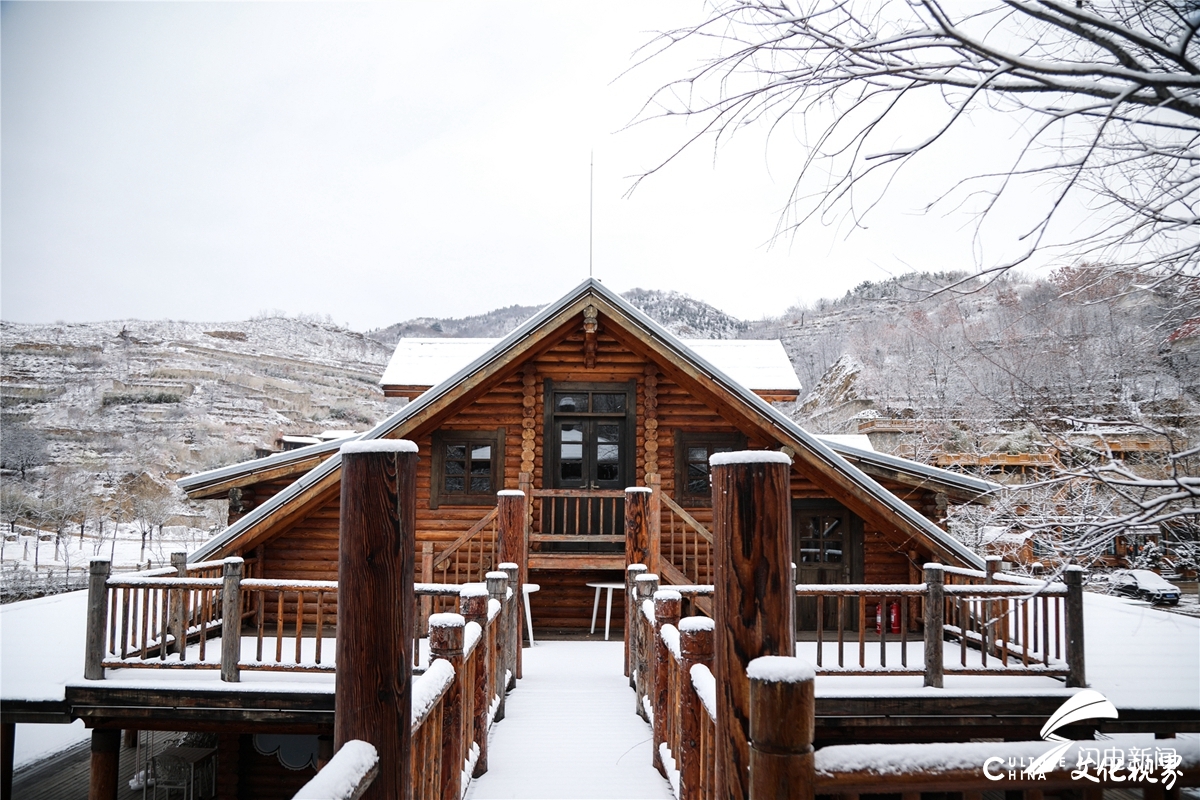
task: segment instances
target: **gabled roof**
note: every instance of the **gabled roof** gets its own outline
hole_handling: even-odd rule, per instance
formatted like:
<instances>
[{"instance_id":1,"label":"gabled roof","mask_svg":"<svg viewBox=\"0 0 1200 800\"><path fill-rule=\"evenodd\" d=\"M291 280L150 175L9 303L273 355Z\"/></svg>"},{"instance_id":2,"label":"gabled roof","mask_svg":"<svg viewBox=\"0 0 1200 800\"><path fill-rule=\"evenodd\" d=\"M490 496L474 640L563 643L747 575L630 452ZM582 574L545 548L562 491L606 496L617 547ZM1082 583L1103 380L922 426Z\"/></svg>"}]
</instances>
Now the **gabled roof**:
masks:
<instances>
[{"instance_id":1,"label":"gabled roof","mask_svg":"<svg viewBox=\"0 0 1200 800\"><path fill-rule=\"evenodd\" d=\"M683 344L716 366L743 386L771 400L795 400L802 386L781 342L777 340L737 340L683 339ZM387 396L415 396L440 383L462 366L499 343L501 339L463 338L401 338L379 383Z\"/></svg>"},{"instance_id":2,"label":"gabled roof","mask_svg":"<svg viewBox=\"0 0 1200 800\"><path fill-rule=\"evenodd\" d=\"M658 357L660 367L736 405L746 418L804 458L807 471L819 473L824 481L840 487L852 511L895 528L899 533L923 539L940 557L982 567L979 557L814 436L803 430L785 415L709 362L628 302L593 279L587 279L554 304L543 309L503 339L361 437L365 439L400 437L536 348L546 334L566 324L590 304L596 304L601 315L620 322ZM341 454L334 454L201 547L191 558L206 559L236 545L242 539L252 540L255 529L295 500L336 488ZM860 451L855 456L884 468L903 460ZM971 479L984 492L996 486ZM932 470L939 475L961 477L941 470ZM887 509L891 516L878 514L877 508Z\"/></svg>"}]
</instances>

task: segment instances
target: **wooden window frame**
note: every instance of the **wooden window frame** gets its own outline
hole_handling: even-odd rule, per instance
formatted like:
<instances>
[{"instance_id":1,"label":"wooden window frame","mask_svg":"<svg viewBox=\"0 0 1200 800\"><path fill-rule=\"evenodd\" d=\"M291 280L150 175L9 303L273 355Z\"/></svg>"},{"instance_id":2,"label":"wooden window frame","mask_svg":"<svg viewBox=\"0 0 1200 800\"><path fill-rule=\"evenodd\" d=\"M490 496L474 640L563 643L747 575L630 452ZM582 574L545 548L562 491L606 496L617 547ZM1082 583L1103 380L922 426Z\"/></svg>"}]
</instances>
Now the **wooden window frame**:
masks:
<instances>
[{"instance_id":1,"label":"wooden window frame","mask_svg":"<svg viewBox=\"0 0 1200 800\"><path fill-rule=\"evenodd\" d=\"M712 507L710 472L710 490L703 495L686 492L687 482L687 452L689 448L702 446L710 450L715 447L730 448L734 450L747 449L747 437L739 432L721 432L676 430L674 443L675 453L675 501L685 507Z\"/></svg>"},{"instance_id":2,"label":"wooden window frame","mask_svg":"<svg viewBox=\"0 0 1200 800\"><path fill-rule=\"evenodd\" d=\"M505 427L486 430L438 430L433 433L431 445L432 452L429 508L435 509L442 505L489 506L496 505L496 493L504 488L504 457ZM461 442L469 445L487 442L492 447L491 481L493 489L488 493L447 493L444 488L445 445L453 442ZM466 477L469 486L469 473Z\"/></svg>"},{"instance_id":3,"label":"wooden window frame","mask_svg":"<svg viewBox=\"0 0 1200 800\"><path fill-rule=\"evenodd\" d=\"M545 444L545 453L542 477L543 486L548 489L556 485L559 473L559 451L554 445L554 422L557 416L583 417L622 421L627 439L622 460L622 469L626 477L626 485L631 486L636 485L636 445L637 439L636 418L637 386L636 381L618 382L593 382L557 381L547 378L543 384L543 437ZM625 394L625 413L555 412L553 399L556 392L592 392L610 394Z\"/></svg>"}]
</instances>

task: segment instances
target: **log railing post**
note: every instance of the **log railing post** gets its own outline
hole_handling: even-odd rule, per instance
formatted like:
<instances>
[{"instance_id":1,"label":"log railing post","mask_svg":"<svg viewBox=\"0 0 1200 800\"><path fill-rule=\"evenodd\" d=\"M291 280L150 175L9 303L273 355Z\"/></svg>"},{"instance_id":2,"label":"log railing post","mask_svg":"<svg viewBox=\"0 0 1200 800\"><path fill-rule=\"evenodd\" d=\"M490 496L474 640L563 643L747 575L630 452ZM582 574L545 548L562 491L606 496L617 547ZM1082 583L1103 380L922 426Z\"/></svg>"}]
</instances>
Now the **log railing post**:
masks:
<instances>
[{"instance_id":1,"label":"log railing post","mask_svg":"<svg viewBox=\"0 0 1200 800\"><path fill-rule=\"evenodd\" d=\"M1063 576L1067 589L1065 605L1065 645L1069 674L1066 681L1067 687L1083 687L1087 686L1084 653L1084 623L1082 581L1084 569L1077 565L1068 565L1065 570Z\"/></svg>"},{"instance_id":2,"label":"log railing post","mask_svg":"<svg viewBox=\"0 0 1200 800\"><path fill-rule=\"evenodd\" d=\"M239 662L241 653L242 601L241 583L244 569L244 560L239 557L229 557L223 561L221 648L221 680L228 682L240 682Z\"/></svg>"},{"instance_id":3,"label":"log railing post","mask_svg":"<svg viewBox=\"0 0 1200 800\"><path fill-rule=\"evenodd\" d=\"M1000 657L999 639L1004 635L1003 627L997 618L999 609L1004 607L1005 601L989 601L984 602L985 611L984 616L984 623L987 627L988 633L986 638L990 654ZM985 585L995 585L995 576L999 570L1002 560L1000 556L993 555L985 557Z\"/></svg>"},{"instance_id":4,"label":"log railing post","mask_svg":"<svg viewBox=\"0 0 1200 800\"><path fill-rule=\"evenodd\" d=\"M494 670L496 684L491 688L499 700L494 721L500 721L505 718L506 698L507 689L506 682L506 672L510 669L508 659L510 634L508 628L508 618L509 602L507 597L508 589L508 575L501 571L491 571L486 574L486 581L489 597L500 603L500 611L495 620L495 650L493 655L497 663Z\"/></svg>"},{"instance_id":5,"label":"log railing post","mask_svg":"<svg viewBox=\"0 0 1200 800\"><path fill-rule=\"evenodd\" d=\"M928 563L923 566L923 575L926 586L924 617L924 687L943 688L944 667L943 640L944 632L943 621L945 612L944 593L944 572L941 564ZM967 635L963 630L962 635Z\"/></svg>"},{"instance_id":6,"label":"log railing post","mask_svg":"<svg viewBox=\"0 0 1200 800\"><path fill-rule=\"evenodd\" d=\"M460 589L460 612L467 623L474 622L480 626L481 637L476 646L475 686L464 687L464 691L474 692L473 719L464 721L466 730L470 732L470 740L464 749L469 749L472 742L478 746L479 752L471 777L476 779L487 772L487 752L488 726L487 713L491 703L490 690L490 654L487 647L488 637L488 597L486 586L468 585Z\"/></svg>"},{"instance_id":7,"label":"log railing post","mask_svg":"<svg viewBox=\"0 0 1200 800\"><path fill-rule=\"evenodd\" d=\"M455 677L443 698L441 756L441 784L439 797L445 800L457 800L461 793L461 775L464 765L462 757L463 713L462 692L467 688L462 686L464 630L465 620L460 614L442 613L431 616L429 636L431 658L442 658L448 661L455 671Z\"/></svg>"},{"instance_id":8,"label":"log railing post","mask_svg":"<svg viewBox=\"0 0 1200 800\"><path fill-rule=\"evenodd\" d=\"M519 566L513 562L501 562L498 568L508 576L508 587L513 592L511 601L506 607L507 617L507 634L505 646L509 676L506 689L511 690L515 688L516 680L520 677L521 659L521 619L522 605L521 588L519 579L520 571Z\"/></svg>"},{"instance_id":9,"label":"log railing post","mask_svg":"<svg viewBox=\"0 0 1200 800\"><path fill-rule=\"evenodd\" d=\"M380 760L379 774L363 798L412 798L411 727L412 657L415 617L414 575L415 563L415 505L417 446L408 440L364 440L342 445L337 614L337 669L335 691L334 749L356 738L376 746Z\"/></svg>"},{"instance_id":10,"label":"log railing post","mask_svg":"<svg viewBox=\"0 0 1200 800\"><path fill-rule=\"evenodd\" d=\"M111 570L111 562L101 559L93 559L89 565L89 582L85 648L85 659L84 678L90 680L102 680L105 676L103 663L106 647L106 623L108 615L108 589L106 583Z\"/></svg>"},{"instance_id":11,"label":"log railing post","mask_svg":"<svg viewBox=\"0 0 1200 800\"><path fill-rule=\"evenodd\" d=\"M118 795L121 734L120 729L94 728L91 732L90 757L90 775L88 796L89 800L116 800Z\"/></svg>"},{"instance_id":12,"label":"log railing post","mask_svg":"<svg viewBox=\"0 0 1200 800\"><path fill-rule=\"evenodd\" d=\"M634 656L636 713L649 723L649 717L645 709L644 700L648 695L652 685L650 681L653 662L654 632L643 612L643 603L652 598L659 585L658 575L646 573L636 576L635 609L634 624L637 630L637 649Z\"/></svg>"},{"instance_id":13,"label":"log railing post","mask_svg":"<svg viewBox=\"0 0 1200 800\"><path fill-rule=\"evenodd\" d=\"M636 647L636 636L634 608L636 604L636 578L647 571L647 567L641 563L629 563L626 569L625 582L625 621L624 632L625 654L625 674L629 679L631 689L635 687L634 678L634 663Z\"/></svg>"},{"instance_id":14,"label":"log railing post","mask_svg":"<svg viewBox=\"0 0 1200 800\"><path fill-rule=\"evenodd\" d=\"M648 486L651 490L646 510L648 559L646 563L650 571L656 573L660 573L661 543L661 475L654 473L646 476Z\"/></svg>"},{"instance_id":15,"label":"log railing post","mask_svg":"<svg viewBox=\"0 0 1200 800\"><path fill-rule=\"evenodd\" d=\"M750 727L749 800L813 800L815 793L815 776L813 742L815 729L814 670L808 663L794 657L763 657L751 661L747 671L750 682Z\"/></svg>"},{"instance_id":16,"label":"log railing post","mask_svg":"<svg viewBox=\"0 0 1200 800\"><path fill-rule=\"evenodd\" d=\"M682 619L679 624L682 665L680 706L681 722L681 742L677 762L680 773L680 800L702 800L701 789L702 760L700 751L702 714L707 714L692 681L691 670L694 665L703 665L711 669L713 657L714 621L707 617L692 616Z\"/></svg>"},{"instance_id":17,"label":"log railing post","mask_svg":"<svg viewBox=\"0 0 1200 800\"><path fill-rule=\"evenodd\" d=\"M711 462L715 556L714 605L715 631L714 674L717 692L714 799L719 800L746 800L748 793L750 690L746 670L750 661L761 656L795 656L794 606L795 586L792 582L790 456L776 451L746 451L713 455Z\"/></svg>"},{"instance_id":18,"label":"log railing post","mask_svg":"<svg viewBox=\"0 0 1200 800\"><path fill-rule=\"evenodd\" d=\"M502 490L497 493L497 533L498 545L497 560L502 563L498 569L505 570L504 563L517 564L518 570L516 576L510 575L509 586L512 590L516 604L516 627L515 631L516 643L513 671L514 679L522 676L522 632L524 625L523 586L528 580L528 558L527 513L528 497L522 490Z\"/></svg>"},{"instance_id":19,"label":"log railing post","mask_svg":"<svg viewBox=\"0 0 1200 800\"><path fill-rule=\"evenodd\" d=\"M668 692L669 659L674 659L661 635L662 626L669 625L678 626L681 612L682 597L678 591L671 589L659 589L653 595L655 614L652 655L654 662L651 689L651 705L654 710L652 748L652 765L666 778L666 768L661 760L660 745L666 741L669 703Z\"/></svg>"},{"instance_id":20,"label":"log railing post","mask_svg":"<svg viewBox=\"0 0 1200 800\"><path fill-rule=\"evenodd\" d=\"M178 653L181 661L184 660L187 644L187 613L186 604L187 592L184 588L170 590L169 594L173 606L170 616L171 631L174 638L173 652ZM187 578L187 554L183 552L174 552L170 554L170 564L176 568L176 577Z\"/></svg>"},{"instance_id":21,"label":"log railing post","mask_svg":"<svg viewBox=\"0 0 1200 800\"><path fill-rule=\"evenodd\" d=\"M424 542L422 545L420 577L421 582L428 583L434 582L434 554L432 542ZM427 631L429 617L433 612L433 597L426 595L419 598L418 618L415 623L415 629L418 633Z\"/></svg>"},{"instance_id":22,"label":"log railing post","mask_svg":"<svg viewBox=\"0 0 1200 800\"><path fill-rule=\"evenodd\" d=\"M651 564L649 521L649 508L652 491L649 487L627 487L625 491L625 564Z\"/></svg>"}]
</instances>

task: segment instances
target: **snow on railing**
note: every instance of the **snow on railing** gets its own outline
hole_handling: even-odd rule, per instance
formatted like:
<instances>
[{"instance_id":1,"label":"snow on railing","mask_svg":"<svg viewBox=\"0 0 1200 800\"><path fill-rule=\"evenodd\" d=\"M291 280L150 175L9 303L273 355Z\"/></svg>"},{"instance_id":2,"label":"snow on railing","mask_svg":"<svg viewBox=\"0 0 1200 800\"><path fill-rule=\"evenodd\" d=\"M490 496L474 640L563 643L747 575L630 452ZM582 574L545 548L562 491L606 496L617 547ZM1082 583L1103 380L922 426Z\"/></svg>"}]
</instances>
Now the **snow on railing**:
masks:
<instances>
[{"instance_id":1,"label":"snow on railing","mask_svg":"<svg viewBox=\"0 0 1200 800\"><path fill-rule=\"evenodd\" d=\"M371 785L378 774L379 756L375 746L360 740L352 740L345 743L325 766L293 796L293 800L358 800Z\"/></svg>"}]
</instances>

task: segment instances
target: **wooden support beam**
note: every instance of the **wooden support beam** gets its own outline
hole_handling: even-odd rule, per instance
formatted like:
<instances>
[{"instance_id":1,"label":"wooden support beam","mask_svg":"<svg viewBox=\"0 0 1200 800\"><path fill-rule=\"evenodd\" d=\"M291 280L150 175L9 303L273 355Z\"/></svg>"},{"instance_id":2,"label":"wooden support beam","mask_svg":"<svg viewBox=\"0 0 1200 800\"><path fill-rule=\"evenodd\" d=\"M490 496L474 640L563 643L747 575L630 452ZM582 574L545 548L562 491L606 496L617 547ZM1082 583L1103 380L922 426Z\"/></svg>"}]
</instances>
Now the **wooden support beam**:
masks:
<instances>
[{"instance_id":1,"label":"wooden support beam","mask_svg":"<svg viewBox=\"0 0 1200 800\"><path fill-rule=\"evenodd\" d=\"M221 680L228 682L240 682L239 662L241 651L242 603L241 581L243 577L244 561L239 557L231 557L223 560L222 615Z\"/></svg>"},{"instance_id":2,"label":"wooden support beam","mask_svg":"<svg viewBox=\"0 0 1200 800\"><path fill-rule=\"evenodd\" d=\"M374 744L380 756L380 774L363 797L370 798L411 798L411 671L414 624L415 498L417 447L404 439L351 443L342 447L337 624L338 671L336 684L335 749L356 738Z\"/></svg>"},{"instance_id":3,"label":"wooden support beam","mask_svg":"<svg viewBox=\"0 0 1200 800\"><path fill-rule=\"evenodd\" d=\"M106 624L108 613L108 592L106 584L111 568L110 561L95 559L89 563L89 584L86 631L84 678L90 680L101 680L106 676L102 665L106 646Z\"/></svg>"},{"instance_id":4,"label":"wooden support beam","mask_svg":"<svg viewBox=\"0 0 1200 800\"><path fill-rule=\"evenodd\" d=\"M442 700L441 784L439 797L445 800L456 800L461 795L461 774L464 766L462 757L463 717L462 686L464 634L465 620L461 614L444 613L432 615L429 636L431 658L441 658L449 661L455 672L455 677Z\"/></svg>"},{"instance_id":5,"label":"wooden support beam","mask_svg":"<svg viewBox=\"0 0 1200 800\"><path fill-rule=\"evenodd\" d=\"M794 657L765 657L752 660L747 671L750 683L750 753L749 768L750 800L813 800L815 793L815 772L813 744L815 729L814 669L807 663Z\"/></svg>"},{"instance_id":6,"label":"wooden support beam","mask_svg":"<svg viewBox=\"0 0 1200 800\"><path fill-rule=\"evenodd\" d=\"M119 729L95 728L91 734L89 800L116 800L118 788L119 764L121 733Z\"/></svg>"},{"instance_id":7,"label":"wooden support beam","mask_svg":"<svg viewBox=\"0 0 1200 800\"><path fill-rule=\"evenodd\" d=\"M649 518L649 509L651 489L644 487L630 487L625 490L625 552L626 564L651 564Z\"/></svg>"},{"instance_id":8,"label":"wooden support beam","mask_svg":"<svg viewBox=\"0 0 1200 800\"><path fill-rule=\"evenodd\" d=\"M654 632L643 612L643 604L652 598L659 587L659 578L656 574L642 573L635 578L634 613L635 640L636 644L633 651L635 659L633 667L635 675L635 712L649 723L649 716L645 708L643 700L650 692L653 657Z\"/></svg>"},{"instance_id":9,"label":"wooden support beam","mask_svg":"<svg viewBox=\"0 0 1200 800\"><path fill-rule=\"evenodd\" d=\"M715 555L715 675L717 690L717 730L715 738L716 773L714 799L745 800L750 796L749 776L750 690L746 669L750 661L761 656L794 656L794 585L791 581L791 539L790 458L773 450L716 454L711 460Z\"/></svg>"},{"instance_id":10,"label":"wooden support beam","mask_svg":"<svg viewBox=\"0 0 1200 800\"><path fill-rule=\"evenodd\" d=\"M5 722L0 725L0 797L11 798L14 768L15 738L15 723Z\"/></svg>"},{"instance_id":11,"label":"wooden support beam","mask_svg":"<svg viewBox=\"0 0 1200 800\"><path fill-rule=\"evenodd\" d=\"M1084 651L1084 624L1082 579L1083 575L1083 568L1077 565L1070 565L1064 570L1063 578L1067 588L1065 603L1066 658L1070 672L1066 682L1067 687L1083 687L1087 686Z\"/></svg>"},{"instance_id":12,"label":"wooden support beam","mask_svg":"<svg viewBox=\"0 0 1200 800\"><path fill-rule=\"evenodd\" d=\"M473 710L473 719L465 721L466 730L472 732L473 740L480 750L471 777L478 778L487 772L488 758L488 723L487 714L490 707L490 685L488 678L491 672L490 655L487 650L487 623L489 598L485 587L464 586L460 594L460 611L466 622L474 622L480 626L482 634L476 648L480 649L477 656L474 687L465 687L466 691L474 691Z\"/></svg>"},{"instance_id":13,"label":"wooden support beam","mask_svg":"<svg viewBox=\"0 0 1200 800\"><path fill-rule=\"evenodd\" d=\"M667 727L667 709L669 704L668 669L668 659L674 659L660 633L664 625L678 626L681 613L682 598L679 592L672 589L660 589L654 593L655 617L653 638L654 648L654 659L651 702L656 711L653 722L652 757L652 765L666 778L666 769L661 759L660 745L666 741Z\"/></svg>"},{"instance_id":14,"label":"wooden support beam","mask_svg":"<svg viewBox=\"0 0 1200 800\"><path fill-rule=\"evenodd\" d=\"M509 586L512 590L515 603L516 624L512 634L515 638L514 652L512 662L513 681L522 676L522 633L524 626L523 584L528 580L528 496L523 490L503 490L497 493L497 529L499 569L505 570L505 564L514 564L517 568L516 573L509 572Z\"/></svg>"},{"instance_id":15,"label":"wooden support beam","mask_svg":"<svg viewBox=\"0 0 1200 800\"><path fill-rule=\"evenodd\" d=\"M505 672L513 670L509 660L510 649L509 644L511 636L508 630L508 607L515 603L515 597L511 605L507 599L508 587L508 575L501 571L490 571L485 576L489 598L501 603L501 610L496 620L496 644L494 656L500 663L496 673L499 683L493 689L498 699L495 722L505 719L507 686L505 679Z\"/></svg>"},{"instance_id":16,"label":"wooden support beam","mask_svg":"<svg viewBox=\"0 0 1200 800\"><path fill-rule=\"evenodd\" d=\"M625 613L626 617L624 629L625 659L625 674L629 679L631 688L634 688L633 654L636 643L633 629L633 625L636 618L634 614L636 594L636 580L637 576L646 572L648 568L642 563L631 563L626 567L625 582Z\"/></svg>"},{"instance_id":17,"label":"wooden support beam","mask_svg":"<svg viewBox=\"0 0 1200 800\"><path fill-rule=\"evenodd\" d=\"M925 667L924 686L942 689L944 676L943 649L944 579L943 565L930 563L923 566L924 581L927 587L925 600L924 623L924 661Z\"/></svg>"},{"instance_id":18,"label":"wooden support beam","mask_svg":"<svg viewBox=\"0 0 1200 800\"><path fill-rule=\"evenodd\" d=\"M696 665L703 665L712 669L714 636L714 621L707 617L693 616L681 620L679 624L682 662L682 677L680 710L681 718L681 741L679 758L680 782L680 800L702 800L701 774L703 766L701 760L701 715L706 714L691 678L691 668Z\"/></svg>"}]
</instances>

